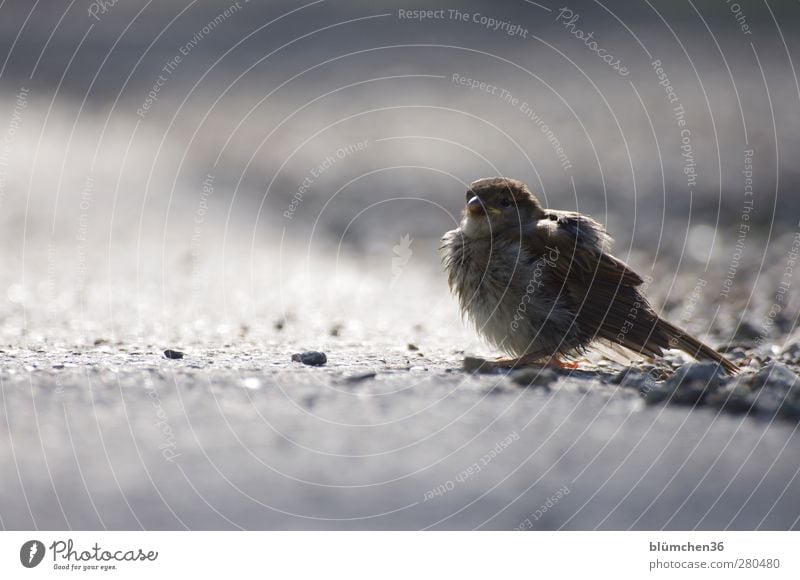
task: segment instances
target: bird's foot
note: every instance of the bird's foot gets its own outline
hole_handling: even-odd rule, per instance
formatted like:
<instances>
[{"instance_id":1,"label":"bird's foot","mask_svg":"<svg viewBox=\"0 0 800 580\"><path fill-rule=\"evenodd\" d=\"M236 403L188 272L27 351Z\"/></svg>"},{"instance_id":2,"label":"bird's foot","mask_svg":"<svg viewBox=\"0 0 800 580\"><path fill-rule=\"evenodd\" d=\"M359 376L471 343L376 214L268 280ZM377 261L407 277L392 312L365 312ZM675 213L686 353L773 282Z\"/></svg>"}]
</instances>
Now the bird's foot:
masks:
<instances>
[{"instance_id":1,"label":"bird's foot","mask_svg":"<svg viewBox=\"0 0 800 580\"><path fill-rule=\"evenodd\" d=\"M514 366L520 359L516 358L497 357L494 361L486 361L493 366L500 368L510 368Z\"/></svg>"},{"instance_id":2,"label":"bird's foot","mask_svg":"<svg viewBox=\"0 0 800 580\"><path fill-rule=\"evenodd\" d=\"M530 357L523 356L518 358L507 358L499 357L490 363L494 368L507 369L515 369L546 366L545 362L542 361L540 357L535 359Z\"/></svg>"},{"instance_id":3,"label":"bird's foot","mask_svg":"<svg viewBox=\"0 0 800 580\"><path fill-rule=\"evenodd\" d=\"M562 370L574 370L580 367L578 362L562 360L557 354L548 358L540 354L530 354L517 358L509 358L499 357L494 360L488 360L480 358L470 357L465 357L464 362L464 370L471 372L490 373L496 370L513 370L527 368L552 368Z\"/></svg>"},{"instance_id":4,"label":"bird's foot","mask_svg":"<svg viewBox=\"0 0 800 580\"><path fill-rule=\"evenodd\" d=\"M562 359L557 355L552 356L547 363L547 366L553 367L559 369L573 370L579 368L579 363L576 361L567 361Z\"/></svg>"},{"instance_id":5,"label":"bird's foot","mask_svg":"<svg viewBox=\"0 0 800 580\"><path fill-rule=\"evenodd\" d=\"M552 356L548 359L540 355L531 354L516 358L504 358L500 357L491 363L495 368L514 369L537 367L547 367L559 369L566 369L573 370L579 367L578 362L562 360L558 355Z\"/></svg>"}]
</instances>

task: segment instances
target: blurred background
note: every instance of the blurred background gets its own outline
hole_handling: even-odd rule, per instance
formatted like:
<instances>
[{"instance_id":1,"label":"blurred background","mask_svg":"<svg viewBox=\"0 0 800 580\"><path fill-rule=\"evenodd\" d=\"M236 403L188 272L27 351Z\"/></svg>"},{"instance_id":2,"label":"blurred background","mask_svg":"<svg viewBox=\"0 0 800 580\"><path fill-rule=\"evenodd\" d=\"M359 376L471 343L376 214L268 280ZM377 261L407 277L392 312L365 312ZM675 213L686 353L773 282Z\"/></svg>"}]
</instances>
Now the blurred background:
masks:
<instances>
[{"instance_id":1,"label":"blurred background","mask_svg":"<svg viewBox=\"0 0 800 580\"><path fill-rule=\"evenodd\" d=\"M489 384L456 372L465 352L496 355L461 321L436 252L442 234L458 225L468 182L494 174L522 179L550 207L587 213L607 225L618 255L651 279L647 295L668 318L716 346L743 344L771 352L797 339L800 184L800 3L774 0L535 1L462 1L436 5L413 1L39 0L4 0L0 5L0 368L5 445L0 467L19 476L0 487L0 525L14 527L263 527L346 526L423 527L454 515L444 526L512 528L567 483L575 504L549 527L797 527L796 514L777 503L796 478L796 447L787 447L789 430L763 437L758 424L728 425L683 468L706 434L707 418L669 416L636 414L633 434L623 427L633 394L598 421L607 401L563 398L536 422L538 434L575 422L528 464L541 438L528 429L529 441L474 483L511 486L505 497L467 486L433 506L422 497L539 415L541 399L526 396L505 415L507 399L489 397ZM181 472L163 454L164 437L148 396L157 391L182 455ZM289 354L308 349L326 350L330 363L323 369L293 368ZM751 484L777 464L783 470L753 508ZM597 482L611 478L645 439L639 460L598 496ZM566 456L578 475L551 475L543 488L530 486ZM349 374L379 369L378 378L351 386ZM160 354L168 346L188 353L183 361L165 361ZM652 450L666 447L665 457L651 473ZM484 515L465 509L484 496ZM733 483L729 500L719 502L718 490ZM684 494L706 481L692 502ZM277 510L254 509L253 497ZM386 512L389 520L358 520Z\"/></svg>"},{"instance_id":2,"label":"blurred background","mask_svg":"<svg viewBox=\"0 0 800 580\"><path fill-rule=\"evenodd\" d=\"M773 293L800 217L797 187L800 100L793 37L800 11L795 3L725 2L573 3L568 7L522 1L458 3L458 10L412 2L153 2L122 0L115 2L3 2L0 32L3 149L0 166L4 274L17 332L31 329L41 314L92 303L96 323L115 335L129 331L109 320L111 313L136 309L138 332L171 325L170 316L189 307L191 318L248 312L259 321L298 313L299 303L323 292L344 309L365 291L388 313L398 304L388 289L435 275L434 288L443 288L436 249L441 233L456 226L467 182L495 173L523 179L550 207L583 211L606 223L616 242L616 251L640 269L654 274L662 308L682 300L700 278L710 281L700 299L758 322L765 312L752 298ZM752 196L745 191L745 163L752 168ZM344 276L345 295L330 294ZM725 274L735 261L733 280L725 287Z\"/></svg>"}]
</instances>

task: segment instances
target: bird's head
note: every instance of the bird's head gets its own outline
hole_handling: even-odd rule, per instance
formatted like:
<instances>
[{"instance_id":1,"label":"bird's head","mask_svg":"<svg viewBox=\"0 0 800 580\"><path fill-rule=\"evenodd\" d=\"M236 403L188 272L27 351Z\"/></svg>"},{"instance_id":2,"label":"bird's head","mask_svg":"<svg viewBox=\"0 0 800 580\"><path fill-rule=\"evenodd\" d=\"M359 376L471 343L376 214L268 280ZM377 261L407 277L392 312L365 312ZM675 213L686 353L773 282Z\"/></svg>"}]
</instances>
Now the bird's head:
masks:
<instances>
[{"instance_id":1,"label":"bird's head","mask_svg":"<svg viewBox=\"0 0 800 580\"><path fill-rule=\"evenodd\" d=\"M512 228L518 231L521 226L542 218L544 213L537 199L523 182L514 179L501 177L491 177L477 180L471 183L466 193L467 204L464 213L464 227L474 235L493 234Z\"/></svg>"}]
</instances>

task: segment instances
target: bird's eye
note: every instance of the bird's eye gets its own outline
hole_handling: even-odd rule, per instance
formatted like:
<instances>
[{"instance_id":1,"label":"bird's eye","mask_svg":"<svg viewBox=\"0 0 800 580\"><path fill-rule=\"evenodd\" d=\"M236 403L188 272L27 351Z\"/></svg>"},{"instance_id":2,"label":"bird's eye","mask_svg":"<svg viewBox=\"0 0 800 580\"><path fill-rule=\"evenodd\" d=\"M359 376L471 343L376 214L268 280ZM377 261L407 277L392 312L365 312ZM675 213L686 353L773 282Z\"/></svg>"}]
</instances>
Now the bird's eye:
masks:
<instances>
[{"instance_id":1,"label":"bird's eye","mask_svg":"<svg viewBox=\"0 0 800 580\"><path fill-rule=\"evenodd\" d=\"M511 203L508 198L502 198L500 202L503 207L510 207Z\"/></svg>"}]
</instances>

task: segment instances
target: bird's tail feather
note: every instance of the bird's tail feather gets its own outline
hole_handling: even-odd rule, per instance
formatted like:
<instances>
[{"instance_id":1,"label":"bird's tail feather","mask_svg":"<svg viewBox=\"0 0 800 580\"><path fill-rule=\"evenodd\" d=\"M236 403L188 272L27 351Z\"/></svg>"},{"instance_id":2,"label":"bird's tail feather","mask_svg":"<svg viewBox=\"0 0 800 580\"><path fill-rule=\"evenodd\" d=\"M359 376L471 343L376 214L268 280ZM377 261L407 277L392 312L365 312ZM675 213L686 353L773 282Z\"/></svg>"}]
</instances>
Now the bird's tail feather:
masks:
<instances>
[{"instance_id":1,"label":"bird's tail feather","mask_svg":"<svg viewBox=\"0 0 800 580\"><path fill-rule=\"evenodd\" d=\"M739 372L739 367L714 349L706 345L677 327L661 318L658 323L659 328L663 333L669 337L669 348L677 348L697 359L708 359L716 362L720 364L727 373L731 374L735 374Z\"/></svg>"}]
</instances>

